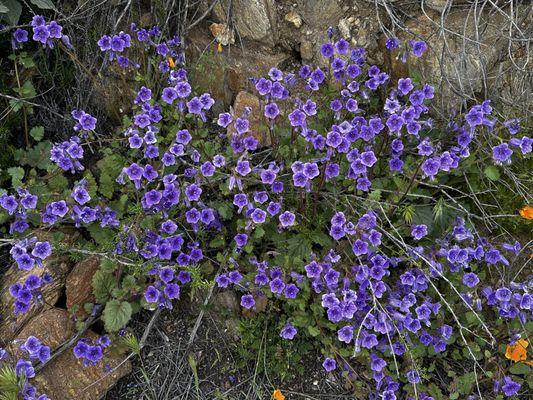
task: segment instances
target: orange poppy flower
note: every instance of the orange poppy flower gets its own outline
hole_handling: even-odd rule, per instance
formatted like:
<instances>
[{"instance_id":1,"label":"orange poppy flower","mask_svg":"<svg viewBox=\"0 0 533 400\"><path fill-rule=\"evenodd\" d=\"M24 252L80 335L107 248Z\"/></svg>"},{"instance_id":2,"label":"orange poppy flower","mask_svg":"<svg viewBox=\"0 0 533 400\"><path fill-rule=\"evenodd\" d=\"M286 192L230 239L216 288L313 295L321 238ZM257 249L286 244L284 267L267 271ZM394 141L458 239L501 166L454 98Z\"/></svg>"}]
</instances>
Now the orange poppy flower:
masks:
<instances>
[{"instance_id":1,"label":"orange poppy flower","mask_svg":"<svg viewBox=\"0 0 533 400\"><path fill-rule=\"evenodd\" d=\"M524 361L527 359L527 348L529 344L527 340L521 338L514 343L509 345L507 345L505 355L506 358L511 360L515 362Z\"/></svg>"},{"instance_id":2,"label":"orange poppy flower","mask_svg":"<svg viewBox=\"0 0 533 400\"><path fill-rule=\"evenodd\" d=\"M168 57L167 60L170 68L174 68L175 67L175 63L172 57Z\"/></svg>"},{"instance_id":3,"label":"orange poppy flower","mask_svg":"<svg viewBox=\"0 0 533 400\"><path fill-rule=\"evenodd\" d=\"M285 400L285 397L279 389L275 389L277 390L274 390L272 397L275 400Z\"/></svg>"},{"instance_id":4,"label":"orange poppy flower","mask_svg":"<svg viewBox=\"0 0 533 400\"><path fill-rule=\"evenodd\" d=\"M533 206L528 205L524 205L519 211L520 216L525 219L529 220L533 220Z\"/></svg>"},{"instance_id":5,"label":"orange poppy flower","mask_svg":"<svg viewBox=\"0 0 533 400\"><path fill-rule=\"evenodd\" d=\"M219 42L217 45L217 51L218 53L222 53L223 49L222 44Z\"/></svg>"}]
</instances>

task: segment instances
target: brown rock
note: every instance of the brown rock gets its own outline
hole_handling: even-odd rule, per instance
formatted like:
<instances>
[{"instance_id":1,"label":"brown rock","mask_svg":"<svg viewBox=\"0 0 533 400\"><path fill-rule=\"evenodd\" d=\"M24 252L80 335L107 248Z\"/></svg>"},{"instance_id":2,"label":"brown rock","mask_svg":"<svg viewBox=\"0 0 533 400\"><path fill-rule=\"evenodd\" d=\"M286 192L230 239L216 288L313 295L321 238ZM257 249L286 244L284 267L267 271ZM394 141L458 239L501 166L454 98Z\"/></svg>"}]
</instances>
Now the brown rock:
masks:
<instances>
[{"instance_id":1,"label":"brown rock","mask_svg":"<svg viewBox=\"0 0 533 400\"><path fill-rule=\"evenodd\" d=\"M293 11L292 11L288 13L287 13L284 18L286 21L292 23L296 28L300 28L302 25L302 20L301 16L297 13Z\"/></svg>"},{"instance_id":2,"label":"brown rock","mask_svg":"<svg viewBox=\"0 0 533 400\"><path fill-rule=\"evenodd\" d=\"M233 30L229 29L230 28L226 24L212 23L209 28L214 38L220 43L225 46L235 43L235 39Z\"/></svg>"},{"instance_id":3,"label":"brown rock","mask_svg":"<svg viewBox=\"0 0 533 400\"><path fill-rule=\"evenodd\" d=\"M97 400L104 394L122 377L131 371L131 363L122 356L106 353L102 363L94 367L85 367L82 361L76 360L70 347L56 358L49 361L31 382L37 387L39 393L45 393L52 399L68 400L72 399L81 400ZM53 351L69 340L75 333L75 325L66 310L55 308L51 308L32 318L24 327L11 344L11 351L16 355L20 346L30 335L38 338ZM86 337L94 339L99 336L89 330ZM109 373L104 370L103 365L108 365L112 368Z\"/></svg>"},{"instance_id":4,"label":"brown rock","mask_svg":"<svg viewBox=\"0 0 533 400\"><path fill-rule=\"evenodd\" d=\"M41 340L43 344L50 347L52 351L56 349L70 338L75 332L75 325L67 311L63 309L55 308L51 308L37 315L27 323L14 340L13 342L22 343L30 336L34 336Z\"/></svg>"},{"instance_id":5,"label":"brown rock","mask_svg":"<svg viewBox=\"0 0 533 400\"><path fill-rule=\"evenodd\" d=\"M270 142L270 138L268 134L268 130L262 122L264 121L260 99L256 96L250 93L242 91L237 94L233 107L234 118L238 118L249 109L251 109L249 116L248 115L250 133L254 138L258 140L260 145L268 145ZM228 134L233 134L234 132L230 125L228 129Z\"/></svg>"},{"instance_id":6,"label":"brown rock","mask_svg":"<svg viewBox=\"0 0 533 400\"><path fill-rule=\"evenodd\" d=\"M95 301L92 289L92 280L94 275L100 266L101 258L97 256L92 256L76 264L66 279L66 306L70 311L74 306L78 306L77 315L80 316L85 314L83 307L85 303L90 303Z\"/></svg>"},{"instance_id":7,"label":"brown rock","mask_svg":"<svg viewBox=\"0 0 533 400\"><path fill-rule=\"evenodd\" d=\"M131 363L122 356L111 354L105 354L101 363L96 366L85 367L82 361L76 359L71 349L69 349L48 363L37 375L32 381L40 393L45 393L52 399L71 400L69 399L82 400L96 400L103 396L120 378L131 372ZM96 334L90 332L88 336L92 338L97 338ZM103 366L109 366L109 373Z\"/></svg>"},{"instance_id":8,"label":"brown rock","mask_svg":"<svg viewBox=\"0 0 533 400\"><path fill-rule=\"evenodd\" d=\"M55 305L61 296L64 286L66 277L72 268L72 264L68 257L62 256L56 257L52 256L45 260L42 268L35 267L30 271L21 270L15 267L8 270L0 280L0 287L4 289L0 294L0 309L5 310L0 317L0 338L4 341L9 341L15 337L22 328L32 317L45 310L49 309ZM31 274L42 276L46 273L49 273L53 277L53 281L49 284L43 286L42 292L43 302L38 304L34 302L28 311L23 314L16 314L12 313L14 301L7 289L13 284L19 282L23 282Z\"/></svg>"},{"instance_id":9,"label":"brown rock","mask_svg":"<svg viewBox=\"0 0 533 400\"><path fill-rule=\"evenodd\" d=\"M228 109L232 104L238 92L242 90L252 90L248 78L266 76L271 67L280 67L283 62L289 58L288 54L281 52L276 52L252 42L245 41L237 46L224 47L222 53L217 53L217 46L213 42L205 28L197 26L187 36L186 56L193 68L189 77L191 82L202 91L211 93L216 102L213 113L218 113Z\"/></svg>"}]
</instances>

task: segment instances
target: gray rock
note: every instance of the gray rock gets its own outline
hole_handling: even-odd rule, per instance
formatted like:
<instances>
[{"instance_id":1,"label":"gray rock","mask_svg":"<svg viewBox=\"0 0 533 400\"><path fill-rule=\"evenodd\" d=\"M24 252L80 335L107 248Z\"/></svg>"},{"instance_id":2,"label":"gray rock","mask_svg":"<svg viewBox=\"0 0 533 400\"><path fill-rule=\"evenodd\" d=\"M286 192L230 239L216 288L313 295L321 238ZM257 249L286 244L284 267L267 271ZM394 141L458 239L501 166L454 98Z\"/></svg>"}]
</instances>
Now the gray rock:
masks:
<instances>
[{"instance_id":1,"label":"gray rock","mask_svg":"<svg viewBox=\"0 0 533 400\"><path fill-rule=\"evenodd\" d=\"M436 86L438 95L433 103L443 109L457 106L463 101L487 90L487 80L488 74L505 54L507 48L509 23L504 14L488 10L477 15L475 20L473 13L467 13L459 9L453 9L444 15L444 24L447 29L440 29L442 14L434 12L430 12L408 22L407 27L413 35L405 34L400 38L408 41L417 38L423 38L428 43L428 51L420 58L409 56L406 65L410 74L419 74L423 80ZM391 61L394 68L401 69L405 68L393 52Z\"/></svg>"},{"instance_id":2,"label":"gray rock","mask_svg":"<svg viewBox=\"0 0 533 400\"><path fill-rule=\"evenodd\" d=\"M231 12L234 18L236 31L243 37L254 40L273 47L277 42L277 14L274 0L232 0L232 9L228 11L229 2L227 1L220 1L214 8L213 13L218 20L227 23L228 16Z\"/></svg>"},{"instance_id":3,"label":"gray rock","mask_svg":"<svg viewBox=\"0 0 533 400\"><path fill-rule=\"evenodd\" d=\"M425 0L423 3L424 6L437 11L441 12L455 6L464 5L472 2L468 0Z\"/></svg>"}]
</instances>

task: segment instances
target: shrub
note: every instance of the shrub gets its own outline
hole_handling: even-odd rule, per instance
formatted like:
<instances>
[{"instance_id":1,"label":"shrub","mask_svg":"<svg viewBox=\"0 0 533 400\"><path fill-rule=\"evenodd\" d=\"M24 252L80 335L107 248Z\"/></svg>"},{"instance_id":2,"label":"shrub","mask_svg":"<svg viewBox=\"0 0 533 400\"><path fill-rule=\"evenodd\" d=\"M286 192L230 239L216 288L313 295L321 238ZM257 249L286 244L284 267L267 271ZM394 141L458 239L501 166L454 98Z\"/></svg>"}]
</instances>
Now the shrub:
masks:
<instances>
[{"instance_id":1,"label":"shrub","mask_svg":"<svg viewBox=\"0 0 533 400\"><path fill-rule=\"evenodd\" d=\"M50 148L50 165L30 165L22 173L29 178L12 194L3 194L0 204L9 216L14 268L38 269L52 252L71 254L75 258L98 254L103 261L92 282L97 304L88 304L86 310L103 321L113 344L137 310L168 308L190 287L216 286L240 293L242 308L254 314L260 301L281 312L274 319L281 343L295 341L312 343L323 352L322 366L329 373L340 370L349 378L360 363L368 390L384 399L461 397L492 390L511 396L522 390L519 378L509 375L526 373L518 363L505 375L500 367L506 360L494 361L499 339L513 344L531 328L531 297L527 282L521 283L521 244L485 239L472 223L468 201L460 198L461 188L448 186L481 162L489 179L498 179L500 169L530 157L531 139L518 135L517 122L496 120L489 99L472 106L465 115L446 121L432 121L428 109L435 92L431 86L407 77L395 82L375 65L366 65L364 48L353 48L343 39L321 46L328 68L304 66L294 75L272 68L267 76L252 80L262 105L260 111L248 109L240 116L233 113L210 114L214 101L209 93L195 93L187 78L179 37L164 41L158 28L144 29L131 25L131 32L104 36L97 42L105 56L130 73L138 83L131 118L125 118L122 136L97 149L98 163L84 164L84 158L100 141L97 120L84 110L73 110L75 136ZM76 246L68 248L32 237L32 228L74 225L84 237ZM40 288L48 282L32 276L11 288L16 312L25 312L33 301L38 303ZM462 376L448 375L453 388L439 387L429 378L433 370L466 359L474 371ZM88 365L98 364L108 337L105 344L79 341L73 352ZM49 45L51 24L34 23L34 40ZM405 57L421 57L428 46L419 41L407 44ZM24 34L14 31L14 44L19 48ZM139 49L151 57L134 58ZM252 117L261 119L259 126L252 125Z\"/></svg>"}]
</instances>

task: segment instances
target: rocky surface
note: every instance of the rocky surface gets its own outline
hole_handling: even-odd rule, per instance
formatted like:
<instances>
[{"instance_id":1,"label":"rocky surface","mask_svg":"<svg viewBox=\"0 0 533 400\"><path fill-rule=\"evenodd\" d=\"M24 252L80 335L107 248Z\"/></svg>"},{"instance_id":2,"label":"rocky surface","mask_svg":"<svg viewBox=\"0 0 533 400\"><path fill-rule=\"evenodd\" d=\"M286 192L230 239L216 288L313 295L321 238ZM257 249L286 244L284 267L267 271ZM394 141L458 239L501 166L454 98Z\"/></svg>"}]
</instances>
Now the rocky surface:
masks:
<instances>
[{"instance_id":1,"label":"rocky surface","mask_svg":"<svg viewBox=\"0 0 533 400\"><path fill-rule=\"evenodd\" d=\"M14 338L17 334L32 317L40 313L53 307L58 301L63 294L66 276L70 271L73 265L67 257L52 257L43 261L43 268L36 267L31 271L26 271L15 268L9 269L0 279L0 287L2 290L0 293L0 308L3 310L10 310L0 315L0 339L6 342ZM16 314L12 312L13 309L14 299L9 293L8 289L13 283L22 282L31 274L42 276L48 272L53 278L53 282L42 287L42 302L32 304L31 308L25 314Z\"/></svg>"},{"instance_id":2,"label":"rocky surface","mask_svg":"<svg viewBox=\"0 0 533 400\"><path fill-rule=\"evenodd\" d=\"M91 256L82 261L77 263L69 274L66 279L66 306L69 311L75 309L77 317L85 315L84 306L85 303L90 303L94 301L94 296L92 293L92 280L94 275L99 268L101 259L97 256Z\"/></svg>"},{"instance_id":3,"label":"rocky surface","mask_svg":"<svg viewBox=\"0 0 533 400\"><path fill-rule=\"evenodd\" d=\"M489 97L508 104L519 95L519 103L527 104L533 85L528 68L530 61L524 46L533 17L527 1L518 1L511 10L507 2L496 1L481 7L472 0L425 0L421 2L405 2L389 0L379 6L363 0L298 0L254 1L234 0L230 9L228 1L221 1L208 15L209 20L227 27L228 31L221 31L212 35L221 42L221 32L228 38L235 34L236 46L224 47L220 62L226 65L223 73L215 66L215 97L224 100L226 106L231 105L240 90L248 90L247 77L264 75L270 66L284 67L288 70L293 70L303 63L324 65L325 61L320 54L320 45L328 39L327 31L330 27L354 45L366 47L368 61L384 67L391 66L393 78L417 75L436 86L438 95L435 104L441 111L456 108L466 101ZM385 39L393 34L407 41L414 39L427 41L430 49L422 59L410 59L406 65L402 63L396 52L391 55L384 45ZM509 90L509 83L519 86L519 90ZM211 1L204 0L203 5L205 12ZM197 44L198 40L194 38L191 43ZM510 46L509 37L514 38Z\"/></svg>"}]
</instances>

